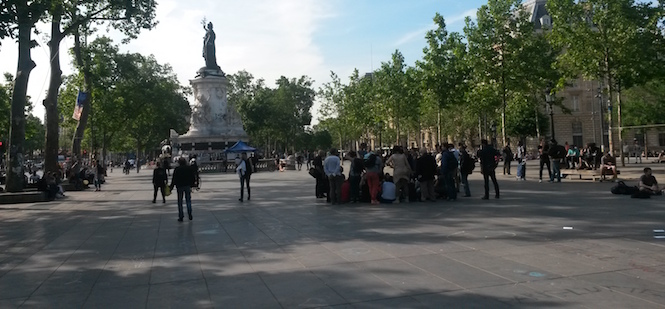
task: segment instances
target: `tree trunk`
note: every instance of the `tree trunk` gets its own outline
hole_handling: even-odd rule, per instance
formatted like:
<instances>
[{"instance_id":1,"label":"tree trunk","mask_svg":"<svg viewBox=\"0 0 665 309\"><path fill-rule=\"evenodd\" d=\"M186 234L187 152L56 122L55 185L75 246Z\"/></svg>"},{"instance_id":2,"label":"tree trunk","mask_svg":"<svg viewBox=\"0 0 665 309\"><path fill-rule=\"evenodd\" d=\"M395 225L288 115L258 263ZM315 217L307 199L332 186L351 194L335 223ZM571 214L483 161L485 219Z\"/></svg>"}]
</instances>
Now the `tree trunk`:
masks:
<instances>
[{"instance_id":1,"label":"tree trunk","mask_svg":"<svg viewBox=\"0 0 665 309\"><path fill-rule=\"evenodd\" d=\"M618 131L618 135L620 146L621 144L620 151L620 158L622 166L623 167L625 167L625 154L623 151L623 147L622 126L621 109L622 93L620 85L619 86L617 90L617 113ZM642 154L637 154L640 155Z\"/></svg>"},{"instance_id":2,"label":"tree trunk","mask_svg":"<svg viewBox=\"0 0 665 309\"><path fill-rule=\"evenodd\" d=\"M19 46L19 50L17 72L12 94L8 155L7 159L8 161L6 190L10 192L15 192L22 191L25 185L24 180L25 177L23 168L24 164L24 159L23 155L25 136L25 109L27 98L26 96L29 77L32 70L36 65L31 58L31 34L33 23L30 22L30 18L25 5L19 5L18 42Z\"/></svg>"},{"instance_id":3,"label":"tree trunk","mask_svg":"<svg viewBox=\"0 0 665 309\"><path fill-rule=\"evenodd\" d=\"M74 52L77 65L80 71L82 71L84 77L83 84L83 91L87 94L86 99L83 103L83 108L73 136L71 152L74 155L78 157L81 153L81 144L91 108L92 96L92 75L89 69L89 62L83 59L83 55L82 50L79 31L75 31L75 41Z\"/></svg>"},{"instance_id":4,"label":"tree trunk","mask_svg":"<svg viewBox=\"0 0 665 309\"><path fill-rule=\"evenodd\" d=\"M59 48L64 35L60 30L60 26L62 11L62 6L58 5L52 12L51 33L51 38L49 42L50 68L50 77L49 86L46 97L43 102L46 112L45 118L46 126L46 134L44 162L44 168L46 172L55 172L59 170L57 159L59 151L59 125L60 117L57 106L57 101L60 87L62 83Z\"/></svg>"}]
</instances>

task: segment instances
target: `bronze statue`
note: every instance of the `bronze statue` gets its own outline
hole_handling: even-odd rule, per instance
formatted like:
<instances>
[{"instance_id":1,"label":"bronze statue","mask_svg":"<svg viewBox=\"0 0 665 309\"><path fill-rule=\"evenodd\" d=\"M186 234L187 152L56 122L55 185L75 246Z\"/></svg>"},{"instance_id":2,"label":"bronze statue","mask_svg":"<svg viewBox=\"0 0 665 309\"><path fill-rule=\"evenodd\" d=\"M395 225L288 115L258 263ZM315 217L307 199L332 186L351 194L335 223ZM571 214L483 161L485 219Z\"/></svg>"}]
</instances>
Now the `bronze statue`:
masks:
<instances>
[{"instance_id":1,"label":"bronze statue","mask_svg":"<svg viewBox=\"0 0 665 309\"><path fill-rule=\"evenodd\" d=\"M206 34L204 38L203 52L203 56L205 60L205 68L208 69L220 70L220 67L217 65L216 58L215 40L216 38L215 34L213 30L213 25L211 21L207 25L207 29L204 24L204 30L206 30Z\"/></svg>"}]
</instances>

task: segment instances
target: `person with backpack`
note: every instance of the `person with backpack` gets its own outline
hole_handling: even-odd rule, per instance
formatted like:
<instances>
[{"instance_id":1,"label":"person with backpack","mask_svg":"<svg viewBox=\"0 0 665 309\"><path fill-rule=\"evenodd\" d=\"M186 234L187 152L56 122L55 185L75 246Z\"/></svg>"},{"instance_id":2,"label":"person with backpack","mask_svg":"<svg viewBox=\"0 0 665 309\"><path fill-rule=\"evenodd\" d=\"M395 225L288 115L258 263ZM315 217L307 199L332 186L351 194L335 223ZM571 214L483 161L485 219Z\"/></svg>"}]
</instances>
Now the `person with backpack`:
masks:
<instances>
[{"instance_id":1,"label":"person with backpack","mask_svg":"<svg viewBox=\"0 0 665 309\"><path fill-rule=\"evenodd\" d=\"M455 174L458 164L458 162L452 150L453 146L452 144L444 144L442 155L441 164L441 173L444 184L446 189L447 197L448 201L455 201L457 197L457 191L455 181Z\"/></svg>"},{"instance_id":2,"label":"person with backpack","mask_svg":"<svg viewBox=\"0 0 665 309\"><path fill-rule=\"evenodd\" d=\"M364 164L366 172L366 180L370 195L370 202L374 205L379 204L378 197L380 189L379 173L381 173L382 169L382 162L379 156L371 152L367 154L367 158L364 160Z\"/></svg>"},{"instance_id":3,"label":"person with backpack","mask_svg":"<svg viewBox=\"0 0 665 309\"><path fill-rule=\"evenodd\" d=\"M254 166L251 161L247 156L247 154L243 152L241 156L240 164L238 165L236 169L239 175L240 179L240 196L239 201L243 203L244 193L244 188L246 184L247 190L247 200L249 201L251 197L251 193L250 184L251 175L254 171Z\"/></svg>"},{"instance_id":4,"label":"person with backpack","mask_svg":"<svg viewBox=\"0 0 665 309\"><path fill-rule=\"evenodd\" d=\"M152 203L156 203L156 199L158 190L161 191L162 198L164 203L166 202L165 197L165 187L168 180L168 176L166 170L162 165L162 163L158 161L154 170L153 173L152 181L154 189L153 194L153 198Z\"/></svg>"},{"instance_id":5,"label":"person with backpack","mask_svg":"<svg viewBox=\"0 0 665 309\"><path fill-rule=\"evenodd\" d=\"M471 196L469 184L468 180L468 176L472 173L475 168L475 160L471 157L467 151L466 145L460 143L459 147L460 155L460 172L462 185L464 186L464 193L465 193L464 197L469 197Z\"/></svg>"},{"instance_id":6,"label":"person with backpack","mask_svg":"<svg viewBox=\"0 0 665 309\"><path fill-rule=\"evenodd\" d=\"M481 149L478 151L477 156L480 161L481 173L483 174L484 184L484 195L481 199L485 200L489 199L489 179L491 179L493 183L495 191L495 198L499 199L500 195L499 188L496 178L495 171L498 163L497 158L500 154L495 148L488 144L487 140L483 139L481 142Z\"/></svg>"},{"instance_id":7,"label":"person with backpack","mask_svg":"<svg viewBox=\"0 0 665 309\"><path fill-rule=\"evenodd\" d=\"M350 151L348 155L351 159L351 164L348 181L349 183L349 198L351 203L355 203L359 201L360 197L360 184L363 172L364 172L364 164L363 159L358 157L356 151Z\"/></svg>"}]
</instances>

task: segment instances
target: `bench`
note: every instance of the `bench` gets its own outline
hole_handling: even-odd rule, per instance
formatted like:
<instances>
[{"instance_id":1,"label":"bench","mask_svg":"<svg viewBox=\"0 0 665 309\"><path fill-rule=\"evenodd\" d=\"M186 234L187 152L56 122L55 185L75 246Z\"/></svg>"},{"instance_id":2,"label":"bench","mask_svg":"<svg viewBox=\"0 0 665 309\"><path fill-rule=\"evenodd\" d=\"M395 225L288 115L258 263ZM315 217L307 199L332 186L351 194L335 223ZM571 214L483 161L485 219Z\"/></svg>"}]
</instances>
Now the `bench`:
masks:
<instances>
[{"instance_id":1,"label":"bench","mask_svg":"<svg viewBox=\"0 0 665 309\"><path fill-rule=\"evenodd\" d=\"M585 180L590 178L593 181L599 180L602 181L606 179L606 176L612 176L613 174L611 170L606 170L601 175L601 168L593 170L582 170L570 169L564 170L562 168L561 173L564 177L569 175L572 176L578 175L580 180L583 179L583 175ZM617 169L617 175L620 175L622 173Z\"/></svg>"},{"instance_id":2,"label":"bench","mask_svg":"<svg viewBox=\"0 0 665 309\"><path fill-rule=\"evenodd\" d=\"M44 202L48 201L47 193L40 191L30 191L26 192L6 192L0 193L0 204L8 204L25 203Z\"/></svg>"}]
</instances>

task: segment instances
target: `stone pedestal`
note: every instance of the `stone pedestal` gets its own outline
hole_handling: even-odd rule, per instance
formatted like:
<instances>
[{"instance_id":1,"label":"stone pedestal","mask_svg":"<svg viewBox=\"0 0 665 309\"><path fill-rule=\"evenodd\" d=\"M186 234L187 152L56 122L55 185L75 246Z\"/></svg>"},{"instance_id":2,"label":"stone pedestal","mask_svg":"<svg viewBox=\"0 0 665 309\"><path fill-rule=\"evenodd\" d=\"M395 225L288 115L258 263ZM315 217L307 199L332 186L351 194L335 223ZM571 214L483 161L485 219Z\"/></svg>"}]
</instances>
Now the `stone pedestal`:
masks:
<instances>
[{"instance_id":1,"label":"stone pedestal","mask_svg":"<svg viewBox=\"0 0 665 309\"><path fill-rule=\"evenodd\" d=\"M222 71L210 72L206 70L203 75L200 71L196 79L190 80L195 101L190 120L190 128L185 135L171 134L172 141L179 146L179 150L185 152L219 152L229 147L239 140L247 141L248 137L243 128L243 124L235 106L229 105L227 100L228 82Z\"/></svg>"}]
</instances>

